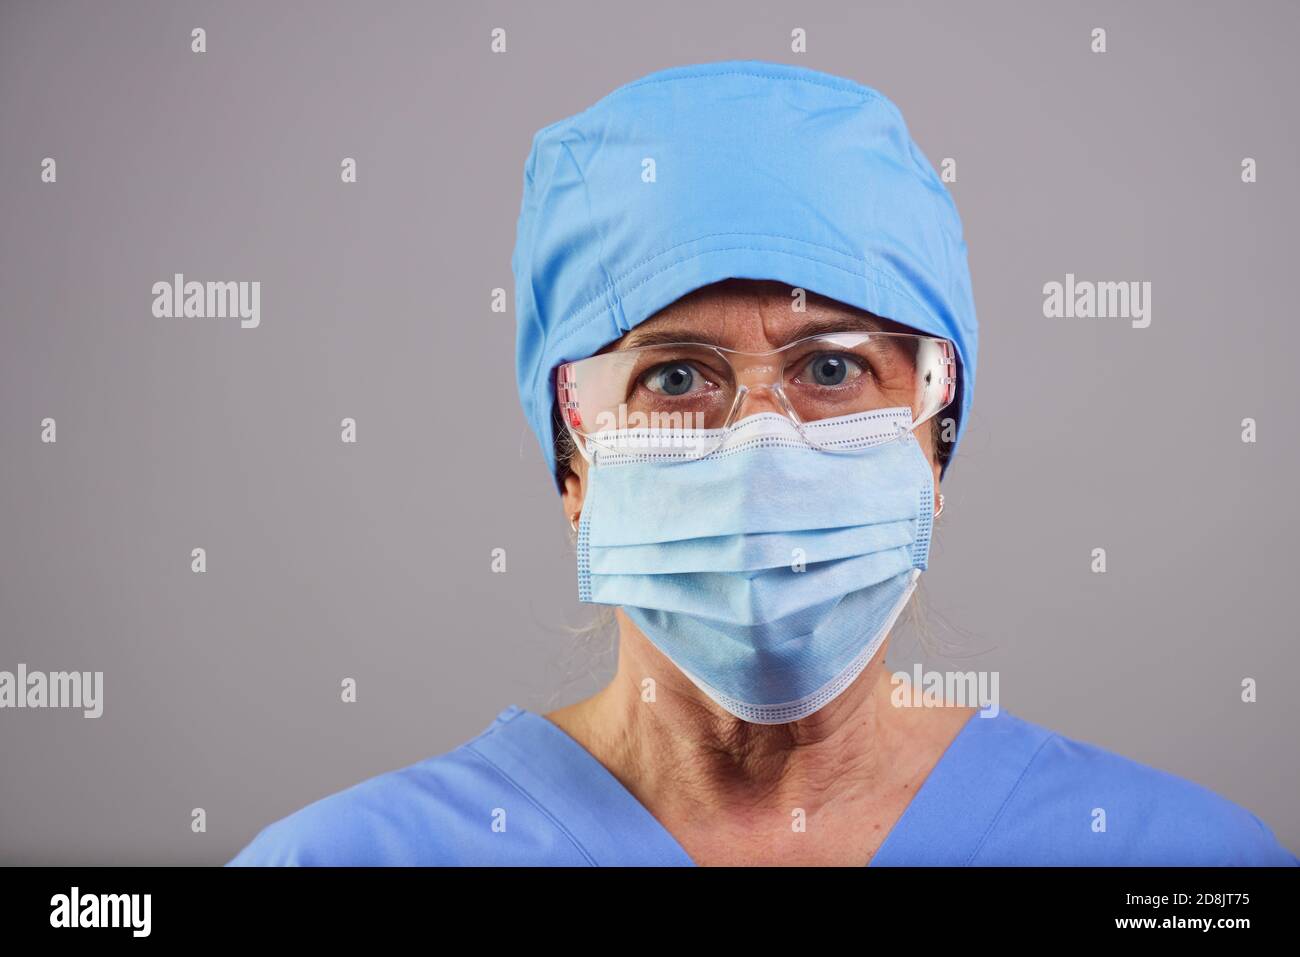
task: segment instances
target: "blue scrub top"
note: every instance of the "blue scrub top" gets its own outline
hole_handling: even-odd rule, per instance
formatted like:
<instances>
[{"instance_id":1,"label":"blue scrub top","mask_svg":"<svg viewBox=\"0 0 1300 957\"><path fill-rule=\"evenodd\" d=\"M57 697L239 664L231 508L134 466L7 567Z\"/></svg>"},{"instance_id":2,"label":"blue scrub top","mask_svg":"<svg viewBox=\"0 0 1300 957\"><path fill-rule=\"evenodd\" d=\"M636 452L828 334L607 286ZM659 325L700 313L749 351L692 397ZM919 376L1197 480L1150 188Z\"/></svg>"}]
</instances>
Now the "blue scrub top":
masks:
<instances>
[{"instance_id":1,"label":"blue scrub top","mask_svg":"<svg viewBox=\"0 0 1300 957\"><path fill-rule=\"evenodd\" d=\"M228 865L694 865L677 841L598 760L548 718L513 705L503 710L483 732L454 750L368 779L310 804L263 829ZM956 736L870 862L874 865L1300 865L1300 859L1280 844L1266 824L1244 808L1196 784L1088 744L1072 740L1003 711L988 719L975 713ZM1093 832L1094 808L1105 809L1105 832Z\"/></svg>"}]
</instances>

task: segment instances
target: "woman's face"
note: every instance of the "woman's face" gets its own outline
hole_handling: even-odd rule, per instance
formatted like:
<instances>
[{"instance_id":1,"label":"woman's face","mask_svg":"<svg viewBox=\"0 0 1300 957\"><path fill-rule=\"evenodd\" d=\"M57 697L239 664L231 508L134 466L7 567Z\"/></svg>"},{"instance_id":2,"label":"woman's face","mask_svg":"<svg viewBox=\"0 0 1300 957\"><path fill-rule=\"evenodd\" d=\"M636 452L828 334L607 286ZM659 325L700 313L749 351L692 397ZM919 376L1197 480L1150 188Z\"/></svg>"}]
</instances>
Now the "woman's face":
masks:
<instances>
[{"instance_id":1,"label":"woman's face","mask_svg":"<svg viewBox=\"0 0 1300 957\"><path fill-rule=\"evenodd\" d=\"M917 332L913 329L872 315L864 311L808 291L803 312L794 311L790 286L770 281L730 279L701 288L674 302L602 350L607 352L634 347L647 341L708 342L731 349L752 352L772 350L804 337L821 333L871 330L891 332ZM572 520L581 513L585 493L588 463L580 454L572 455L564 485L563 505L566 517ZM767 390L756 390L746 395L737 417L768 411L784 412ZM936 454L935 430L927 424L917 430L917 437L934 471L936 507L941 467Z\"/></svg>"}]
</instances>

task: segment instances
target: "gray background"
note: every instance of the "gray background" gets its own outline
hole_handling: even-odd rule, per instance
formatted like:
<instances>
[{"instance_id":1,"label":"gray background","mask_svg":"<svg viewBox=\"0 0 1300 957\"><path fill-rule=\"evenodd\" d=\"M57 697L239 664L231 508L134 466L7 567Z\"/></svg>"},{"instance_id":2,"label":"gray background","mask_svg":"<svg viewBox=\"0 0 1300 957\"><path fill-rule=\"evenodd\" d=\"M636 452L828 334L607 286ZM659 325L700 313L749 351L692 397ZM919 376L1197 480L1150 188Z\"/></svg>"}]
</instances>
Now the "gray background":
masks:
<instances>
[{"instance_id":1,"label":"gray background","mask_svg":"<svg viewBox=\"0 0 1300 957\"><path fill-rule=\"evenodd\" d=\"M489 311L490 289L507 288L524 162L533 132L653 69L715 59L756 58L798 63L864 81L897 101L931 163L954 156L983 340L973 420L945 487L947 505L921 595L937 639L959 648L963 667L1000 670L1003 706L1028 719L1200 782L1258 813L1292 849L1300 847L1295 561L1297 445L1293 364L1300 352L1295 306L1298 7L1293 3L656 3L4 3L0 30L0 669L105 671L105 715L92 721L73 711L0 711L0 862L223 863L270 821L361 779L456 747L510 703L545 711L594 691L612 663L569 633L594 611L578 603L568 528L518 404L513 372L513 315ZM153 318L151 285L177 271L194 280L261 280L262 324ZM1042 285L1069 272L1082 279L1153 282L1153 322L1044 319ZM907 668L920 651L912 624L897 633L890 665ZM1108 28L1110 53L1089 53L1091 27ZM359 160L359 184L339 183L342 157ZM359 420L358 445L338 441L343 416ZM791 28L808 30L809 53L789 53ZM340 680L357 678L359 703L339 703ZM1239 703L1244 676L1259 680L1259 703ZM507 28L508 53L489 53L490 29ZM1259 183L1240 182L1241 157L1258 159ZM190 53L191 27L208 29L208 53ZM39 443L43 417L58 419L57 445ZM1258 444L1239 441L1244 416L1259 420ZM208 549L208 573L190 573L192 547ZM42 157L58 160L58 184L39 181ZM1108 549L1109 573L1090 572L1092 548ZM490 573L492 548L507 548L508 573ZM191 808L207 809L208 832L190 833Z\"/></svg>"}]
</instances>

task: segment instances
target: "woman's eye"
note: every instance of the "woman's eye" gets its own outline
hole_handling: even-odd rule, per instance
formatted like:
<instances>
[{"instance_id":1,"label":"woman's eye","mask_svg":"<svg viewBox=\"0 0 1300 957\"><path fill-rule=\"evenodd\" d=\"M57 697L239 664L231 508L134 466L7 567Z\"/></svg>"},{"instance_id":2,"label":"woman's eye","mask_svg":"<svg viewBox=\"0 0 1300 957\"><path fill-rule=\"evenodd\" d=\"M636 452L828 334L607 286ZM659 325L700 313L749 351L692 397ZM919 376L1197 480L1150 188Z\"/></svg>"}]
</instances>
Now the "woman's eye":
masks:
<instances>
[{"instance_id":1,"label":"woman's eye","mask_svg":"<svg viewBox=\"0 0 1300 957\"><path fill-rule=\"evenodd\" d=\"M862 374L860 362L855 358L840 354L823 354L812 357L806 364L804 374L806 381L822 386L838 386Z\"/></svg>"},{"instance_id":2,"label":"woman's eye","mask_svg":"<svg viewBox=\"0 0 1300 957\"><path fill-rule=\"evenodd\" d=\"M681 362L665 364L649 371L643 378L643 382L650 391L667 396L681 396L708 385L707 380L690 364Z\"/></svg>"}]
</instances>

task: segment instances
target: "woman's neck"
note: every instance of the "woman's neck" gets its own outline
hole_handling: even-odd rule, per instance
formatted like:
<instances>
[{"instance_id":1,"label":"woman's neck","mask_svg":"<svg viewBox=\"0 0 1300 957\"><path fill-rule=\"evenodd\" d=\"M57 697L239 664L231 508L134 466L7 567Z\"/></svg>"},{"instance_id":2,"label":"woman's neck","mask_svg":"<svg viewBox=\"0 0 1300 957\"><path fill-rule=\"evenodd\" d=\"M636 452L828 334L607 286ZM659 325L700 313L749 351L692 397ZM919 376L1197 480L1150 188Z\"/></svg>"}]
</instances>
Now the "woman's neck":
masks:
<instances>
[{"instance_id":1,"label":"woman's neck","mask_svg":"<svg viewBox=\"0 0 1300 957\"><path fill-rule=\"evenodd\" d=\"M857 680L835 700L804 720L780 725L756 725L727 714L679 671L620 611L619 669L610 684L588 699L546 715L594 755L693 855L706 854L721 861L758 862L764 849L784 861L800 855L827 862L837 846L853 861L875 849L974 709L970 708L900 708L891 703L893 683L885 666L887 641ZM820 842L799 829L801 818L819 822Z\"/></svg>"}]
</instances>

